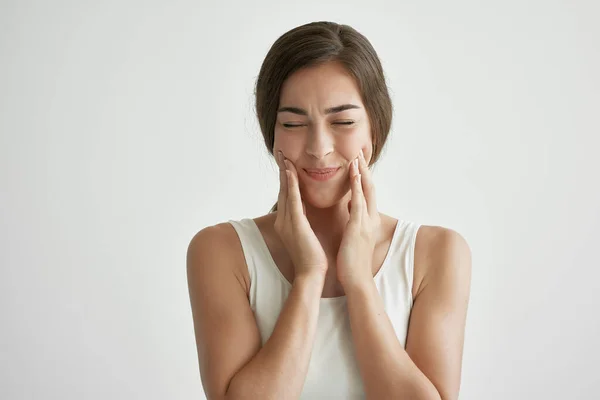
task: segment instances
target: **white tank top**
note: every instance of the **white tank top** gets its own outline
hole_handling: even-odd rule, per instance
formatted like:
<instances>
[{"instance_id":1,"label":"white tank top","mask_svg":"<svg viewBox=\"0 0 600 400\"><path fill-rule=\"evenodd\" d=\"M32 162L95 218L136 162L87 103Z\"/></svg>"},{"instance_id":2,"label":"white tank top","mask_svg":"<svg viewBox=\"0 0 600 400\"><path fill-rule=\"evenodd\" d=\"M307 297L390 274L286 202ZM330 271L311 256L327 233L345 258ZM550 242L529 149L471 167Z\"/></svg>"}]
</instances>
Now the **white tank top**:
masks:
<instances>
[{"instance_id":1,"label":"white tank top","mask_svg":"<svg viewBox=\"0 0 600 400\"><path fill-rule=\"evenodd\" d=\"M300 399L363 399L365 395L362 381L355 356L345 296L330 298L321 298L314 345L306 378ZM249 272L250 282L249 300L260 332L262 345L267 341L273 330L281 310L291 289L291 284L283 275L276 265L260 231L254 220L249 218L240 220L229 220L239 236ZM416 233L420 224L398 220L390 246L380 269L374 278L375 283L400 343L405 346L409 319L412 306L412 290Z\"/></svg>"}]
</instances>

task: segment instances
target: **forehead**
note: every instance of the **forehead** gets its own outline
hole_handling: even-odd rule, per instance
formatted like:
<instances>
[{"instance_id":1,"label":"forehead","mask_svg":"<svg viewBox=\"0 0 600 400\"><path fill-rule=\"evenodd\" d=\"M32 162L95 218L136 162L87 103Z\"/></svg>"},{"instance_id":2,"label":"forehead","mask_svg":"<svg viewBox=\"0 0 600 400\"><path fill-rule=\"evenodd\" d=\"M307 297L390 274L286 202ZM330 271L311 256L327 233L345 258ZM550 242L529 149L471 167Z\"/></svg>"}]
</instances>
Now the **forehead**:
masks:
<instances>
[{"instance_id":1,"label":"forehead","mask_svg":"<svg viewBox=\"0 0 600 400\"><path fill-rule=\"evenodd\" d=\"M326 106L333 106L346 103L350 103L362 105L361 96L359 89L354 79L340 63L334 62L304 68L297 71L288 77L282 86L280 98L280 105L285 106L293 105L298 106L314 103Z\"/></svg>"}]
</instances>

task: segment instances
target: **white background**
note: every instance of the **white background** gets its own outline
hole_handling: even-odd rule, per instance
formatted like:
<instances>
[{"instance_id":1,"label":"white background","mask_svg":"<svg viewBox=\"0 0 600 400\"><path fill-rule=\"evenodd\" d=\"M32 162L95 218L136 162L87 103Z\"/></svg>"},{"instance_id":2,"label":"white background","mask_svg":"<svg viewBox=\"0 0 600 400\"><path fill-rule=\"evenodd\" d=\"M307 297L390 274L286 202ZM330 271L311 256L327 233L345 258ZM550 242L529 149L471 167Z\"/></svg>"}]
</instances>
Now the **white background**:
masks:
<instances>
[{"instance_id":1,"label":"white background","mask_svg":"<svg viewBox=\"0 0 600 400\"><path fill-rule=\"evenodd\" d=\"M185 259L188 242L200 228L220 222L265 214L276 200L278 185L275 165L267 155L253 111L253 86L264 56L277 37L293 27L315 20L331 20L351 25L369 38L383 62L396 110L389 145L375 171L379 210L395 217L454 228L467 238L473 252L473 280L466 335L461 399L597 399L600 350L599 288L600 163L598 159L600 92L600 4L596 1L334 1L206 3L121 1L0 1L0 399L201 399L202 395L186 279Z\"/></svg>"}]
</instances>

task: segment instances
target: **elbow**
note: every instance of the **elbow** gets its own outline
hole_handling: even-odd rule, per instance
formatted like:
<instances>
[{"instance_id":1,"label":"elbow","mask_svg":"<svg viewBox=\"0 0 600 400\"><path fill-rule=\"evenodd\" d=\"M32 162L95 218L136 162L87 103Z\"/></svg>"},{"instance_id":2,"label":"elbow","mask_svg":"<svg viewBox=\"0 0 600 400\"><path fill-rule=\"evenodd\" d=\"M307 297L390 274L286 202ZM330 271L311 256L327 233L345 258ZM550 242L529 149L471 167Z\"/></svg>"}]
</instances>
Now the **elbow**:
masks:
<instances>
[{"instance_id":1,"label":"elbow","mask_svg":"<svg viewBox=\"0 0 600 400\"><path fill-rule=\"evenodd\" d=\"M270 394L264 393L260 393L255 390L245 390L237 391L227 391L223 396L219 396L215 397L215 400L252 400L257 399L274 400L278 398ZM212 397L207 397L207 400L212 400Z\"/></svg>"},{"instance_id":2,"label":"elbow","mask_svg":"<svg viewBox=\"0 0 600 400\"><path fill-rule=\"evenodd\" d=\"M436 389L425 398L428 400L449 400L449 398L447 398L443 397Z\"/></svg>"},{"instance_id":3,"label":"elbow","mask_svg":"<svg viewBox=\"0 0 600 400\"><path fill-rule=\"evenodd\" d=\"M450 393L440 392L436 390L436 397L432 397L432 399L441 400L458 400L458 393Z\"/></svg>"},{"instance_id":4,"label":"elbow","mask_svg":"<svg viewBox=\"0 0 600 400\"><path fill-rule=\"evenodd\" d=\"M447 394L442 391L438 390L432 383L427 389L422 392L420 396L415 397L424 400L458 400L457 396L452 396ZM409 397L412 398L414 397Z\"/></svg>"}]
</instances>

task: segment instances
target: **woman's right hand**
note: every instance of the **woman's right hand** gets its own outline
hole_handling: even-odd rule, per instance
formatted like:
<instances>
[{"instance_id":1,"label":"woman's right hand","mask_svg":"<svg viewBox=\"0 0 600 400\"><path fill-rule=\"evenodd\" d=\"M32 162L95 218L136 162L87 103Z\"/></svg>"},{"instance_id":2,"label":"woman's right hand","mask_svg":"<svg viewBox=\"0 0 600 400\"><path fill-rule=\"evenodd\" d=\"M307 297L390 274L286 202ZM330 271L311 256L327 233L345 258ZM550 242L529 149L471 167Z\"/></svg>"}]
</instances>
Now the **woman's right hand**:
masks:
<instances>
[{"instance_id":1,"label":"woman's right hand","mask_svg":"<svg viewBox=\"0 0 600 400\"><path fill-rule=\"evenodd\" d=\"M278 150L276 158L280 174L280 189L278 199L277 213L274 228L281 239L292 261L295 272L295 279L300 276L307 276L316 274L324 277L328 267L327 257L319 241L306 218L299 188L298 172L292 162L286 159L282 152Z\"/></svg>"}]
</instances>

